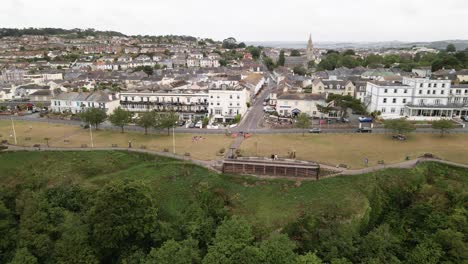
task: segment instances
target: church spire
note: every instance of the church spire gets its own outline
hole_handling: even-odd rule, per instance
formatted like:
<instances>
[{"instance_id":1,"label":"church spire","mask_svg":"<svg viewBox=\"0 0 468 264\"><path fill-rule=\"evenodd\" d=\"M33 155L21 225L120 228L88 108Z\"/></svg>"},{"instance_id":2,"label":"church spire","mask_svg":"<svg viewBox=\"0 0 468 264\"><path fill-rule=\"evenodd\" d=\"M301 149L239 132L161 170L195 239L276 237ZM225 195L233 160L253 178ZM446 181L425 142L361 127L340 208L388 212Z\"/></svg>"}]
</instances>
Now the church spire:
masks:
<instances>
[{"instance_id":1,"label":"church spire","mask_svg":"<svg viewBox=\"0 0 468 264\"><path fill-rule=\"evenodd\" d=\"M313 45L311 34L309 34L309 38L306 51L307 58L309 61L314 60L315 60L315 57Z\"/></svg>"}]
</instances>

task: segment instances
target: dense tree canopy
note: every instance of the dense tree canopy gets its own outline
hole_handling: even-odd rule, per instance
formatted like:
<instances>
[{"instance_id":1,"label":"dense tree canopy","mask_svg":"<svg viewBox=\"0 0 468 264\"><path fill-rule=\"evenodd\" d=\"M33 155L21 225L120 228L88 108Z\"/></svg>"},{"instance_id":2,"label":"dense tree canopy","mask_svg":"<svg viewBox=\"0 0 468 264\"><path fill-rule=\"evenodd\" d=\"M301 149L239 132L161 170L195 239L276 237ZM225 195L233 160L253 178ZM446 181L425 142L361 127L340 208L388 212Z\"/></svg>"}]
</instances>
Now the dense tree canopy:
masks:
<instances>
[{"instance_id":1,"label":"dense tree canopy","mask_svg":"<svg viewBox=\"0 0 468 264\"><path fill-rule=\"evenodd\" d=\"M170 160L142 154L126 154L122 152L113 152L99 159L91 152L85 154L61 154L54 160L51 153L30 153L34 159L44 154L45 164L36 169L30 164L25 165L24 170L0 170L4 181L0 183L0 263L176 263L264 263L268 264L287 263L309 264L390 263L466 263L468 256L467 230L468 226L466 170L433 163L425 163L412 170L388 170L373 174L349 176L362 178L357 187L366 204L358 214L348 206L355 206L354 200L338 205L334 199L326 211L314 212L305 209L294 219L288 219L280 229L266 229L263 222L254 224L236 213L239 188L269 192L265 182L247 178L235 179L230 187L223 181L224 175L209 183L195 174L188 177L183 173L186 165L176 160L177 169L165 170L164 164ZM162 202L169 196L167 186L174 186L175 192L192 191L180 203L178 210L168 211L174 204ZM121 162L135 163L137 173L128 177L114 171L116 167L127 169ZM291 182L277 181L286 191L301 195ZM73 160L65 166L53 167L49 165L62 162L64 157ZM344 178L329 178L345 188ZM158 168L160 175L152 175L156 170L145 170L149 167ZM200 168L189 166L198 172L207 173ZM186 181L178 181L177 177L190 178ZM317 182L317 187L332 186ZM261 183L256 190L251 183ZM234 188L229 195L226 188ZM172 194L179 199L180 193ZM184 189L180 184L189 184ZM213 182L221 182L213 187ZM47 172L41 168L50 168Z\"/></svg>"}]
</instances>

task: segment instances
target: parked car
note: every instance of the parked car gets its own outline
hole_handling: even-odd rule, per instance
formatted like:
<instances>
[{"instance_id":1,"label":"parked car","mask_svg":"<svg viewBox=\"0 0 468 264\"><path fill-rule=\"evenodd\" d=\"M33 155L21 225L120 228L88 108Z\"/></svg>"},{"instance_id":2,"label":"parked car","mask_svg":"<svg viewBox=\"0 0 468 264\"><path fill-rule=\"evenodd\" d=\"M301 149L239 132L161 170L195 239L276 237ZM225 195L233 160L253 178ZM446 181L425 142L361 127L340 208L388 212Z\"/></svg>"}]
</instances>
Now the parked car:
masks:
<instances>
[{"instance_id":1,"label":"parked car","mask_svg":"<svg viewBox=\"0 0 468 264\"><path fill-rule=\"evenodd\" d=\"M319 128L313 128L307 131L310 133L321 133L321 129Z\"/></svg>"},{"instance_id":2,"label":"parked car","mask_svg":"<svg viewBox=\"0 0 468 264\"><path fill-rule=\"evenodd\" d=\"M462 116L461 118L464 122L468 122L468 116Z\"/></svg>"},{"instance_id":3,"label":"parked car","mask_svg":"<svg viewBox=\"0 0 468 264\"><path fill-rule=\"evenodd\" d=\"M203 125L202 121L198 121L195 125L196 128L202 128L203 126Z\"/></svg>"},{"instance_id":4,"label":"parked car","mask_svg":"<svg viewBox=\"0 0 468 264\"><path fill-rule=\"evenodd\" d=\"M372 133L372 128L368 127L364 127L362 128L358 128L356 132L359 133Z\"/></svg>"},{"instance_id":5,"label":"parked car","mask_svg":"<svg viewBox=\"0 0 468 264\"><path fill-rule=\"evenodd\" d=\"M359 122L364 123L372 123L373 119L370 117L359 117L358 120L359 118Z\"/></svg>"},{"instance_id":6,"label":"parked car","mask_svg":"<svg viewBox=\"0 0 468 264\"><path fill-rule=\"evenodd\" d=\"M275 109L269 106L265 106L264 108L264 112L268 113L272 113L275 112Z\"/></svg>"},{"instance_id":7,"label":"parked car","mask_svg":"<svg viewBox=\"0 0 468 264\"><path fill-rule=\"evenodd\" d=\"M191 122L188 126L188 128L195 128L195 123Z\"/></svg>"},{"instance_id":8,"label":"parked car","mask_svg":"<svg viewBox=\"0 0 468 264\"><path fill-rule=\"evenodd\" d=\"M348 123L351 121L347 118L342 117L340 120L342 123Z\"/></svg>"},{"instance_id":9,"label":"parked car","mask_svg":"<svg viewBox=\"0 0 468 264\"><path fill-rule=\"evenodd\" d=\"M184 126L186 122L185 120L179 120L178 123L179 126Z\"/></svg>"}]
</instances>

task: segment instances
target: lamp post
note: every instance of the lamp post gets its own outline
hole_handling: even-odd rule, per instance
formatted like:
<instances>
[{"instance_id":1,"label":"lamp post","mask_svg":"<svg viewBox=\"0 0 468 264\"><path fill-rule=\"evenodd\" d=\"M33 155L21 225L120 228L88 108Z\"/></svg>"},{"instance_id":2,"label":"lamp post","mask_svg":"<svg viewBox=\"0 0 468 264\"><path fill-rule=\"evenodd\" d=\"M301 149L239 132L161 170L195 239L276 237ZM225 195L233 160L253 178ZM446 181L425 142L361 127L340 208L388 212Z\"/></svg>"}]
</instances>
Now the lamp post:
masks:
<instances>
[{"instance_id":1,"label":"lamp post","mask_svg":"<svg viewBox=\"0 0 468 264\"><path fill-rule=\"evenodd\" d=\"M175 129L173 125L172 129L173 127L172 131L173 129L173 151L174 157L176 153L175 148Z\"/></svg>"},{"instance_id":2,"label":"lamp post","mask_svg":"<svg viewBox=\"0 0 468 264\"><path fill-rule=\"evenodd\" d=\"M13 118L11 118L13 133L15 145L17 145L17 140L15 128Z\"/></svg>"}]
</instances>

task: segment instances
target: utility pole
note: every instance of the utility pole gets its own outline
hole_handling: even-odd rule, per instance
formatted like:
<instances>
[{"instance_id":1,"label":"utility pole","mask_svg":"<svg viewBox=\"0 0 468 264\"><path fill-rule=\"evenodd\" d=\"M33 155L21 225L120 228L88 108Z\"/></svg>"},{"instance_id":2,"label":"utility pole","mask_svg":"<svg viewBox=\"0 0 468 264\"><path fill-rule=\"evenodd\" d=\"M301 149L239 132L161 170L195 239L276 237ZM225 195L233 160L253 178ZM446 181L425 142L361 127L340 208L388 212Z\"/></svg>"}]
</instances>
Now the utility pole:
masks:
<instances>
[{"instance_id":1,"label":"utility pole","mask_svg":"<svg viewBox=\"0 0 468 264\"><path fill-rule=\"evenodd\" d=\"M173 154L175 155L176 154L175 147L175 129L173 126Z\"/></svg>"},{"instance_id":2,"label":"utility pole","mask_svg":"<svg viewBox=\"0 0 468 264\"><path fill-rule=\"evenodd\" d=\"M93 126L89 125L90 132L91 146L93 149L94 147L93 136L92 131L92 127Z\"/></svg>"},{"instance_id":3,"label":"utility pole","mask_svg":"<svg viewBox=\"0 0 468 264\"><path fill-rule=\"evenodd\" d=\"M15 128L13 118L11 118L13 133L15 145L17 145L17 140Z\"/></svg>"}]
</instances>

